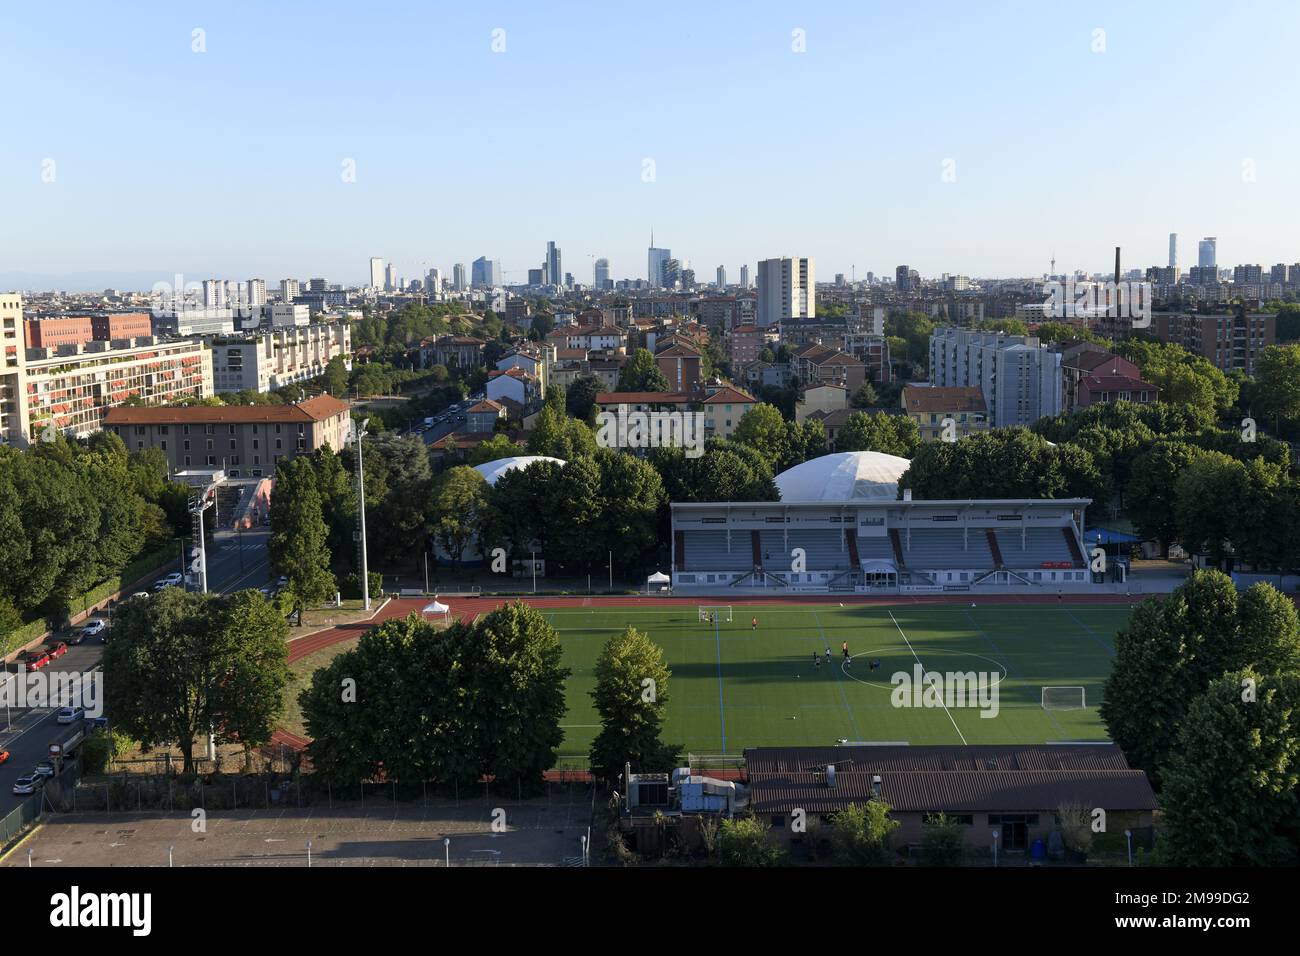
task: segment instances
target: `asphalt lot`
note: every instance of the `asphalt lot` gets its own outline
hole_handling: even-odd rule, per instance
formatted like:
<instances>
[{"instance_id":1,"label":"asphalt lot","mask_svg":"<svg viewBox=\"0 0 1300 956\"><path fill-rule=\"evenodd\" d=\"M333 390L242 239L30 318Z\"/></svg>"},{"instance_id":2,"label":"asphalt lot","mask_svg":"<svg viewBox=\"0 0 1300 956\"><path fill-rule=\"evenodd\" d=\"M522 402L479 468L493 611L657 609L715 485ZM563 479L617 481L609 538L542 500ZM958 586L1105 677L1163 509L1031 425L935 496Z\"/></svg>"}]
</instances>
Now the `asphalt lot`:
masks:
<instances>
[{"instance_id":1,"label":"asphalt lot","mask_svg":"<svg viewBox=\"0 0 1300 956\"><path fill-rule=\"evenodd\" d=\"M207 814L204 832L194 832L191 813L123 813L65 814L52 818L2 864L7 867L27 866L29 849L33 866L168 866L169 851L174 866L306 866L310 840L313 866L445 866L448 854L452 866L555 866L580 859L591 816L591 793L587 787L554 787L550 796L522 802L488 800L395 804L382 800L367 800L366 806L223 811ZM493 830L494 810L499 828Z\"/></svg>"}]
</instances>

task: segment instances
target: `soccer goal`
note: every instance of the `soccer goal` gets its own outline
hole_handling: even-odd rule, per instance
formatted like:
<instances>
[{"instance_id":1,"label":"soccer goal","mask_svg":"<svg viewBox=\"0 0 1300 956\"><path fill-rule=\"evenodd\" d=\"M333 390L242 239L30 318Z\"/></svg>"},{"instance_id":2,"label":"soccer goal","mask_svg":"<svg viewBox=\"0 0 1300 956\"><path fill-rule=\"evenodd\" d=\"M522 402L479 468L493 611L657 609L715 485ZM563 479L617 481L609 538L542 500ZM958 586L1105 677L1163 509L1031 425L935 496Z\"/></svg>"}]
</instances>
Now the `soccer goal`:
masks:
<instances>
[{"instance_id":1,"label":"soccer goal","mask_svg":"<svg viewBox=\"0 0 1300 956\"><path fill-rule=\"evenodd\" d=\"M698 620L702 622L712 622L716 616L718 622L732 623L732 606L702 606L698 608Z\"/></svg>"},{"instance_id":2,"label":"soccer goal","mask_svg":"<svg viewBox=\"0 0 1300 956\"><path fill-rule=\"evenodd\" d=\"M1081 686L1042 686L1041 691L1041 705L1044 710L1073 710L1086 708L1086 699L1085 688Z\"/></svg>"}]
</instances>

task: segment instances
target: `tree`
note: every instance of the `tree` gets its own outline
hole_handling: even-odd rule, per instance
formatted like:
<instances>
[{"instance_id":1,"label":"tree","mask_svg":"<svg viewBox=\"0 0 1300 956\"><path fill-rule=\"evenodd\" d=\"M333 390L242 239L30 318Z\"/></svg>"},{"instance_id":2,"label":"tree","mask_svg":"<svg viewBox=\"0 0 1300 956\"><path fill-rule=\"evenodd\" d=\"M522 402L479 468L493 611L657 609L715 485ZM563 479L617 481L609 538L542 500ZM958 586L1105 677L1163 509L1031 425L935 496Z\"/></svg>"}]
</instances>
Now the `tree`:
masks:
<instances>
[{"instance_id":1,"label":"tree","mask_svg":"<svg viewBox=\"0 0 1300 956\"><path fill-rule=\"evenodd\" d=\"M1203 452L1178 475L1175 485L1175 510L1179 535L1188 552L1207 555L1217 563L1222 562L1230 545L1235 522L1233 503L1242 500L1248 490L1249 480L1245 466L1239 461L1217 452Z\"/></svg>"},{"instance_id":2,"label":"tree","mask_svg":"<svg viewBox=\"0 0 1300 956\"><path fill-rule=\"evenodd\" d=\"M1276 428L1281 429L1283 421L1290 427L1300 422L1300 345L1284 345L1265 348L1260 354L1256 367L1256 376L1261 412L1273 418Z\"/></svg>"},{"instance_id":3,"label":"tree","mask_svg":"<svg viewBox=\"0 0 1300 956\"><path fill-rule=\"evenodd\" d=\"M466 465L473 466L514 456L520 454L521 447L505 434L499 433L479 444L467 452L465 459Z\"/></svg>"},{"instance_id":4,"label":"tree","mask_svg":"<svg viewBox=\"0 0 1300 956\"><path fill-rule=\"evenodd\" d=\"M664 392L668 390L668 381L659 369L650 350L638 347L627 359L620 374L617 391L624 392Z\"/></svg>"},{"instance_id":5,"label":"tree","mask_svg":"<svg viewBox=\"0 0 1300 956\"><path fill-rule=\"evenodd\" d=\"M594 666L595 688L591 693L602 727L590 748L591 769L596 778L612 785L623 771L625 763L630 762L636 772L666 773L675 767L681 745L665 745L660 738L668 695L668 684L671 673L663 658L662 649L641 632L630 626L621 634L613 636L606 642Z\"/></svg>"},{"instance_id":6,"label":"tree","mask_svg":"<svg viewBox=\"0 0 1300 956\"><path fill-rule=\"evenodd\" d=\"M294 458L279 464L270 508L272 527L268 548L273 566L289 579L284 591L300 625L304 608L321 604L334 593L335 583L330 567L330 555L327 545L328 529L325 523L314 469L307 458Z\"/></svg>"},{"instance_id":7,"label":"tree","mask_svg":"<svg viewBox=\"0 0 1300 956\"><path fill-rule=\"evenodd\" d=\"M754 817L737 817L723 820L718 835L719 852L723 865L735 867L773 867L785 864L787 854L769 840L766 827Z\"/></svg>"},{"instance_id":8,"label":"tree","mask_svg":"<svg viewBox=\"0 0 1300 956\"><path fill-rule=\"evenodd\" d=\"M801 423L791 421L786 423L785 456L780 463L783 470L806 461L827 454L827 437L823 423L817 419L809 419Z\"/></svg>"},{"instance_id":9,"label":"tree","mask_svg":"<svg viewBox=\"0 0 1300 956\"><path fill-rule=\"evenodd\" d=\"M901 825L888 815L892 808L885 802L878 800L870 800L863 804L852 803L835 813L831 827L831 837L835 861L842 866L882 866L887 864L889 859L889 836Z\"/></svg>"},{"instance_id":10,"label":"tree","mask_svg":"<svg viewBox=\"0 0 1300 956\"><path fill-rule=\"evenodd\" d=\"M752 448L769 461L780 462L786 457L787 448L786 444L787 438L786 422L778 409L769 404L759 403L744 413L733 432L732 439L734 443Z\"/></svg>"},{"instance_id":11,"label":"tree","mask_svg":"<svg viewBox=\"0 0 1300 956\"><path fill-rule=\"evenodd\" d=\"M854 393L850 399L850 404L852 408L863 409L873 407L878 403L877 394L871 382L864 381L862 385Z\"/></svg>"},{"instance_id":12,"label":"tree","mask_svg":"<svg viewBox=\"0 0 1300 956\"><path fill-rule=\"evenodd\" d=\"M921 845L921 865L937 867L952 867L961 865L965 852L965 841L962 825L941 812L937 817L924 823Z\"/></svg>"},{"instance_id":13,"label":"tree","mask_svg":"<svg viewBox=\"0 0 1300 956\"><path fill-rule=\"evenodd\" d=\"M115 615L112 640L104 650L105 702L118 728L148 746L175 745L182 753L184 773L194 772L193 739L213 730L220 741L239 741L247 747L267 742L282 705L282 693L289 677L285 656L286 624L265 598L253 590L222 596L193 593L171 587L145 601L126 602Z\"/></svg>"},{"instance_id":14,"label":"tree","mask_svg":"<svg viewBox=\"0 0 1300 956\"><path fill-rule=\"evenodd\" d=\"M465 550L477 534L486 497L487 484L483 477L475 468L468 466L457 466L443 473L434 484L430 503L433 535L445 553L450 556L455 566L459 566Z\"/></svg>"},{"instance_id":15,"label":"tree","mask_svg":"<svg viewBox=\"0 0 1300 956\"><path fill-rule=\"evenodd\" d=\"M599 472L599 503L595 522L600 546L612 555L615 568L641 567L646 554L657 546L659 509L667 504L660 475L649 463L632 455L600 448L595 457Z\"/></svg>"},{"instance_id":16,"label":"tree","mask_svg":"<svg viewBox=\"0 0 1300 956\"><path fill-rule=\"evenodd\" d=\"M907 415L893 415L883 412L870 413L856 412L850 415L836 437L836 450L841 452L858 451L872 451L909 458L915 453L921 442L918 425Z\"/></svg>"},{"instance_id":17,"label":"tree","mask_svg":"<svg viewBox=\"0 0 1300 956\"><path fill-rule=\"evenodd\" d=\"M334 356L327 364L321 376L321 384L327 393L336 397L340 397L346 392L348 385L348 371L342 356Z\"/></svg>"},{"instance_id":18,"label":"tree","mask_svg":"<svg viewBox=\"0 0 1300 956\"><path fill-rule=\"evenodd\" d=\"M1300 777L1300 732L1294 718L1300 707L1300 676L1293 672L1276 676L1245 669L1224 674L1191 702L1165 773L1162 795L1165 829L1161 846L1170 865L1208 867L1296 865L1300 843L1300 802L1296 799Z\"/></svg>"},{"instance_id":19,"label":"tree","mask_svg":"<svg viewBox=\"0 0 1300 956\"><path fill-rule=\"evenodd\" d=\"M596 396L605 390L603 383L596 375L581 375L567 389L565 398L567 414L572 418L589 423L593 420Z\"/></svg>"},{"instance_id":20,"label":"tree","mask_svg":"<svg viewBox=\"0 0 1300 956\"><path fill-rule=\"evenodd\" d=\"M1171 543L1178 539L1178 526L1176 482L1179 476L1204 452L1186 441L1159 441L1133 459L1131 475L1124 492L1127 511L1136 531L1142 537L1159 541L1163 557L1167 557Z\"/></svg>"},{"instance_id":21,"label":"tree","mask_svg":"<svg viewBox=\"0 0 1300 956\"><path fill-rule=\"evenodd\" d=\"M584 422L568 417L564 410L563 397L558 406L548 402L538 414L533 430L529 436L527 447L530 455L542 455L567 460L594 453L596 446L596 437Z\"/></svg>"},{"instance_id":22,"label":"tree","mask_svg":"<svg viewBox=\"0 0 1300 956\"><path fill-rule=\"evenodd\" d=\"M1217 571L1196 571L1168 596L1152 598L1138 606L1126 627L1115 636L1116 657L1106 684L1100 714L1110 734L1132 763L1158 780L1171 757L1191 701L1223 673L1253 666L1268 674L1294 668L1300 657L1300 623L1293 605L1268 584L1256 584L1240 596L1229 576Z\"/></svg>"}]
</instances>

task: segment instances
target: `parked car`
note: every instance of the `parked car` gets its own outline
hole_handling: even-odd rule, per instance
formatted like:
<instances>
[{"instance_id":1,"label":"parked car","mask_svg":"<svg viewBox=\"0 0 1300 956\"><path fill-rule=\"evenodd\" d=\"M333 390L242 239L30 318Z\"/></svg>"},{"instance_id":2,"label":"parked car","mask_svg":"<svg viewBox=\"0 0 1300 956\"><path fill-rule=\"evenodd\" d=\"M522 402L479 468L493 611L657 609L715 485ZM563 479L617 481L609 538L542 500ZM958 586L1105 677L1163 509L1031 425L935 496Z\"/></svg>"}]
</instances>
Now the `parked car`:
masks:
<instances>
[{"instance_id":1,"label":"parked car","mask_svg":"<svg viewBox=\"0 0 1300 956\"><path fill-rule=\"evenodd\" d=\"M38 670L50 664L51 659L47 651L43 648L40 649L25 651L19 654L17 660L29 671L33 671Z\"/></svg>"},{"instance_id":2,"label":"parked car","mask_svg":"<svg viewBox=\"0 0 1300 956\"><path fill-rule=\"evenodd\" d=\"M0 765L1 765L7 762L10 756L10 752L7 750L0 750Z\"/></svg>"},{"instance_id":3,"label":"parked car","mask_svg":"<svg viewBox=\"0 0 1300 956\"><path fill-rule=\"evenodd\" d=\"M34 775L25 775L19 777L15 782L12 789L12 793L16 795L29 795L34 793L43 786L44 780L38 776Z\"/></svg>"},{"instance_id":4,"label":"parked car","mask_svg":"<svg viewBox=\"0 0 1300 956\"><path fill-rule=\"evenodd\" d=\"M83 637L92 637L99 636L108 626L107 622L102 619L92 619L84 624L80 632Z\"/></svg>"},{"instance_id":5,"label":"parked car","mask_svg":"<svg viewBox=\"0 0 1300 956\"><path fill-rule=\"evenodd\" d=\"M84 709L80 707L69 706L61 708L58 712L56 719L58 724L69 724L84 718Z\"/></svg>"},{"instance_id":6,"label":"parked car","mask_svg":"<svg viewBox=\"0 0 1300 956\"><path fill-rule=\"evenodd\" d=\"M53 763L48 760L41 760L34 769L33 775L45 779L47 779L55 775L55 769Z\"/></svg>"},{"instance_id":7,"label":"parked car","mask_svg":"<svg viewBox=\"0 0 1300 956\"><path fill-rule=\"evenodd\" d=\"M68 650L68 646L66 642L56 642L51 644L47 644L44 649L51 661L59 658L65 655Z\"/></svg>"},{"instance_id":8,"label":"parked car","mask_svg":"<svg viewBox=\"0 0 1300 956\"><path fill-rule=\"evenodd\" d=\"M146 598L150 596L150 592L144 591L137 591L130 596L133 598Z\"/></svg>"}]
</instances>

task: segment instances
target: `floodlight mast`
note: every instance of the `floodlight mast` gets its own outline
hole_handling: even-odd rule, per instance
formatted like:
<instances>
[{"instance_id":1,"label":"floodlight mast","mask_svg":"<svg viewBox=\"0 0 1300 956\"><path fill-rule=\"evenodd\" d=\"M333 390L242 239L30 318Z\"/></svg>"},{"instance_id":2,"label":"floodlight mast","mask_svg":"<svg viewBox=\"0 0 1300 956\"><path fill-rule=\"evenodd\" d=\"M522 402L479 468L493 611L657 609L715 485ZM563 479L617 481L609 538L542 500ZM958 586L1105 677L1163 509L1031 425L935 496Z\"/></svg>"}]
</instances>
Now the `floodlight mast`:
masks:
<instances>
[{"instance_id":1,"label":"floodlight mast","mask_svg":"<svg viewBox=\"0 0 1300 956\"><path fill-rule=\"evenodd\" d=\"M356 435L357 455L357 467L359 494L359 524L361 567L361 585L364 610L370 611L371 607L368 576L368 560L366 542L365 500L362 440L365 436L368 418L362 420Z\"/></svg>"}]
</instances>

